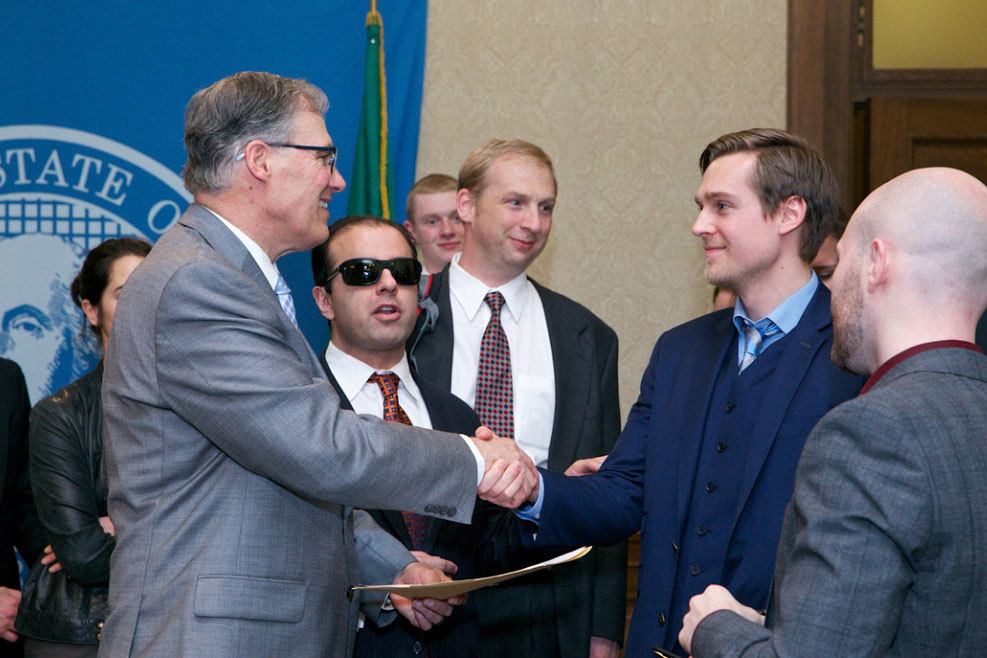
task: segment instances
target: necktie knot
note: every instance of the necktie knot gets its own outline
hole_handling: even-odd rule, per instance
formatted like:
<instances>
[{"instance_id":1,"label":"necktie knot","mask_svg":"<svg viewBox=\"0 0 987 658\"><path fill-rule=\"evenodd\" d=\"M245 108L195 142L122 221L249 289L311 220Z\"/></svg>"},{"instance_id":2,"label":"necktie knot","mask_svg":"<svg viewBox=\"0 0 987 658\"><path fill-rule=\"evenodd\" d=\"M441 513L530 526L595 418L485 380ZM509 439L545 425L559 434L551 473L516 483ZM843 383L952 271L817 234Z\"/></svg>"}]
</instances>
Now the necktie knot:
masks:
<instances>
[{"instance_id":1,"label":"necktie knot","mask_svg":"<svg viewBox=\"0 0 987 658\"><path fill-rule=\"evenodd\" d=\"M484 301L490 309L493 316L497 317L499 319L501 309L505 303L505 300L502 294L498 291L486 293Z\"/></svg>"},{"instance_id":2,"label":"necktie knot","mask_svg":"<svg viewBox=\"0 0 987 658\"><path fill-rule=\"evenodd\" d=\"M743 329L746 339L746 345L743 357L740 366L740 371L742 371L752 363L760 354L764 348L764 341L782 331L770 318L764 318L756 323L753 323L748 320L743 320Z\"/></svg>"},{"instance_id":3,"label":"necktie knot","mask_svg":"<svg viewBox=\"0 0 987 658\"><path fill-rule=\"evenodd\" d=\"M385 398L392 395L396 395L398 390L398 384L400 380L397 374L390 372L381 374L375 372L368 377L368 382L377 384Z\"/></svg>"}]
</instances>

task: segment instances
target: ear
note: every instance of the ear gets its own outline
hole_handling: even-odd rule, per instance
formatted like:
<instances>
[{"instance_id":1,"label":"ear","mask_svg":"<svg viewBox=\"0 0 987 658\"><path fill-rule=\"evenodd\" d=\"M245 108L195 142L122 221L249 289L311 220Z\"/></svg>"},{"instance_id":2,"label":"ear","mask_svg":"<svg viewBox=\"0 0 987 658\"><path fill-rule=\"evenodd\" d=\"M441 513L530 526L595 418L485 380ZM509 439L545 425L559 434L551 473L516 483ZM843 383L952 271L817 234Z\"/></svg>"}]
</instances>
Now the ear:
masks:
<instances>
[{"instance_id":1,"label":"ear","mask_svg":"<svg viewBox=\"0 0 987 658\"><path fill-rule=\"evenodd\" d=\"M475 214L475 205L476 199L473 193L468 189L463 188L457 192L457 211L462 222L466 225L471 227L473 223Z\"/></svg>"},{"instance_id":2,"label":"ear","mask_svg":"<svg viewBox=\"0 0 987 658\"><path fill-rule=\"evenodd\" d=\"M242 158L247 170L253 178L263 181L267 181L271 178L272 172L272 163L271 158L272 150L260 140L252 140L245 145Z\"/></svg>"},{"instance_id":3,"label":"ear","mask_svg":"<svg viewBox=\"0 0 987 658\"><path fill-rule=\"evenodd\" d=\"M322 316L331 322L334 318L334 309L331 297L323 287L317 286L312 288L313 298Z\"/></svg>"},{"instance_id":4,"label":"ear","mask_svg":"<svg viewBox=\"0 0 987 658\"><path fill-rule=\"evenodd\" d=\"M414 221L409 217L404 221L403 226L408 232L411 236L416 244L417 245L419 241L416 231L416 227Z\"/></svg>"},{"instance_id":5,"label":"ear","mask_svg":"<svg viewBox=\"0 0 987 658\"><path fill-rule=\"evenodd\" d=\"M868 263L867 286L868 292L873 293L879 288L887 284L890 278L891 272L891 267L890 256L886 245L882 239L873 239L868 246Z\"/></svg>"},{"instance_id":6,"label":"ear","mask_svg":"<svg viewBox=\"0 0 987 658\"><path fill-rule=\"evenodd\" d=\"M85 315L88 322L95 333L99 334L99 326L101 322L99 308L86 299L82 299L81 303L81 307Z\"/></svg>"},{"instance_id":7,"label":"ear","mask_svg":"<svg viewBox=\"0 0 987 658\"><path fill-rule=\"evenodd\" d=\"M807 204L801 196L793 195L782 200L777 207L775 215L780 218L779 227L779 231L780 235L786 235L794 231L800 227L804 221L807 209Z\"/></svg>"}]
</instances>

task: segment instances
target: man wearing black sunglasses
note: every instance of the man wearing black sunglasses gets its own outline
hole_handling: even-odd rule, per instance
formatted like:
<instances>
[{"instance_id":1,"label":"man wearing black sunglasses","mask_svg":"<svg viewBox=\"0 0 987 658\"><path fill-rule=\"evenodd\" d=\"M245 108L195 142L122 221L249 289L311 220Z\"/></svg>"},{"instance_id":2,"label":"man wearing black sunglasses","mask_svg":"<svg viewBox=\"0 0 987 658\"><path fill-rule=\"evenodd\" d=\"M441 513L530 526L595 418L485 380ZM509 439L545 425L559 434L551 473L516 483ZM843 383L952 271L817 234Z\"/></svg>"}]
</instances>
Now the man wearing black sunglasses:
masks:
<instances>
[{"instance_id":1,"label":"man wearing black sunglasses","mask_svg":"<svg viewBox=\"0 0 987 658\"><path fill-rule=\"evenodd\" d=\"M503 436L513 436L538 465L561 473L573 460L609 451L619 431L616 335L610 327L581 305L530 280L524 272L544 249L550 232L557 190L552 161L540 147L521 140L490 140L469 155L459 171L458 212L465 226L463 250L441 273L434 275L429 295L438 307L438 317L432 329L424 322L411 356L423 375L474 406L483 422ZM481 657L575 658L616 656L623 637L626 593L626 543L598 549L579 562L476 593L481 623ZM531 551L530 561L549 554Z\"/></svg>"},{"instance_id":2,"label":"man wearing black sunglasses","mask_svg":"<svg viewBox=\"0 0 987 658\"><path fill-rule=\"evenodd\" d=\"M472 434L481 423L473 410L456 396L418 377L410 368L404 346L414 326L418 307L417 287L422 267L414 257L414 244L402 226L374 217L346 217L330 226L330 238L311 253L315 303L330 325L332 339L320 358L330 382L337 390L343 407L382 418L455 433ZM516 566L498 559L495 545L491 540L501 526L508 533L515 528L514 514L480 501L469 525L394 511L370 510L373 519L421 559L429 560L461 579L484 575ZM427 655L433 658L471 658L477 655L479 629L473 596L450 619L427 633L400 618L396 624L382 627L367 624L357 633L356 658L390 658L397 655ZM516 532L508 543L517 546L520 540Z\"/></svg>"}]
</instances>

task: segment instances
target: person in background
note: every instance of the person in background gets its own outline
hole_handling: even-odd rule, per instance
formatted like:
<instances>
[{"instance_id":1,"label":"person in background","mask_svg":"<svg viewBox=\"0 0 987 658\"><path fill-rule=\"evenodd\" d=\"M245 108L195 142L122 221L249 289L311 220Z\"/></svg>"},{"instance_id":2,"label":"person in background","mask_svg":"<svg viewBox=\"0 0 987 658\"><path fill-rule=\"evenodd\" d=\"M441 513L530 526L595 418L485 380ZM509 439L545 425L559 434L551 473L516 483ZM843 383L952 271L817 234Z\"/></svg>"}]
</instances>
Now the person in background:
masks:
<instances>
[{"instance_id":1,"label":"person in background","mask_svg":"<svg viewBox=\"0 0 987 658\"><path fill-rule=\"evenodd\" d=\"M491 139L469 154L459 172L458 212L466 227L462 252L432 278L428 299L438 312L436 322L427 325L422 312L418 340L412 339L411 357L421 375L473 406L484 424L503 436L512 436L537 464L561 473L574 460L610 451L619 432L620 416L617 375L618 337L606 323L580 304L529 279L526 271L547 245L558 191L552 161L540 147L524 141ZM476 592L481 628L481 657L524 656L528 658L607 658L618 654L626 616L626 545L621 537L616 546L599 547L582 560ZM529 564L546 558L543 551L527 551Z\"/></svg>"},{"instance_id":2,"label":"person in background","mask_svg":"<svg viewBox=\"0 0 987 658\"><path fill-rule=\"evenodd\" d=\"M444 174L433 173L423 177L414 184L408 196L406 210L407 218L404 224L418 247L424 275L439 273L461 249L463 241L464 227L457 210L457 182L455 178Z\"/></svg>"},{"instance_id":3,"label":"person in background","mask_svg":"<svg viewBox=\"0 0 987 658\"><path fill-rule=\"evenodd\" d=\"M404 345L415 325L420 264L414 259L414 244L403 226L375 217L353 215L332 224L328 241L312 250L313 296L322 315L330 322L332 339L320 357L330 382L338 392L343 408L397 422L450 432L473 434L481 423L476 414L466 403L442 388L421 379L410 367ZM519 544L514 515L479 500L469 525L400 511L368 510L376 522L405 545L419 560L437 560L437 565L461 579L487 575L526 565L515 564L493 539L501 532L512 532L514 551ZM405 655L426 655L432 658L476 658L480 628L473 596L444 623L425 632L401 618L385 628L365 623L357 635L354 655L358 658L388 658Z\"/></svg>"},{"instance_id":4,"label":"person in background","mask_svg":"<svg viewBox=\"0 0 987 658\"><path fill-rule=\"evenodd\" d=\"M821 245L816 255L811 262L810 266L823 284L829 287L831 278L838 263L837 243L842 236L847 224L847 219L845 212L841 210L839 214L839 218L835 225L833 232L828 235Z\"/></svg>"},{"instance_id":5,"label":"person in background","mask_svg":"<svg viewBox=\"0 0 987 658\"><path fill-rule=\"evenodd\" d=\"M31 478L40 519L60 566L36 562L25 585L16 624L17 631L25 636L25 655L29 657L96 657L107 604L110 556L114 546L113 527L106 510L106 481L103 469L100 395L103 369L101 362L94 370L38 403L31 413ZM120 292L132 272L150 252L151 245L141 239L121 238L104 241L90 252L70 287L72 299L85 315L84 333L92 332L105 352Z\"/></svg>"},{"instance_id":6,"label":"person in background","mask_svg":"<svg viewBox=\"0 0 987 658\"><path fill-rule=\"evenodd\" d=\"M14 629L15 616L22 596L14 547L19 551L24 559L32 562L40 555L45 544L44 534L39 523L31 490L29 471L28 424L30 406L27 386L24 375L16 363L0 357L0 658L16 658L22 655L23 643Z\"/></svg>"}]
</instances>

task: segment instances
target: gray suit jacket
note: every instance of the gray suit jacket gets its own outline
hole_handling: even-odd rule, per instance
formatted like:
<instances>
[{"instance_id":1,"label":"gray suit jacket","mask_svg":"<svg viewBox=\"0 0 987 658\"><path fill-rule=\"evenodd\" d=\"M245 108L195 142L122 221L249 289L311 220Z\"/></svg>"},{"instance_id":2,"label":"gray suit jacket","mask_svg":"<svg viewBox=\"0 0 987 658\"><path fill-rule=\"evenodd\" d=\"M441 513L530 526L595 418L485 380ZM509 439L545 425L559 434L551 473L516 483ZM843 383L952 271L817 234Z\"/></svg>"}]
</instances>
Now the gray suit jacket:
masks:
<instances>
[{"instance_id":1,"label":"gray suit jacket","mask_svg":"<svg viewBox=\"0 0 987 658\"><path fill-rule=\"evenodd\" d=\"M103 396L109 513L116 526L117 544L111 562L110 611L100 652L101 656L345 656L353 649L358 601L347 599L347 586L365 580L390 581L411 560L409 553L363 514L354 515L351 507L404 509L469 523L475 499L476 464L468 448L458 436L415 429L340 410L339 400L302 335L287 319L262 272L236 237L206 209L193 204L129 279L120 299L106 361Z\"/></svg>"},{"instance_id":2,"label":"gray suit jacket","mask_svg":"<svg viewBox=\"0 0 987 658\"><path fill-rule=\"evenodd\" d=\"M692 643L695 658L746 656L942 656L980 658L987 653L987 356L969 350L949 348L922 352L896 365L867 393L830 411L813 430L801 456L792 503L786 515L775 576L775 594L765 628L722 610L700 623Z\"/></svg>"}]
</instances>

